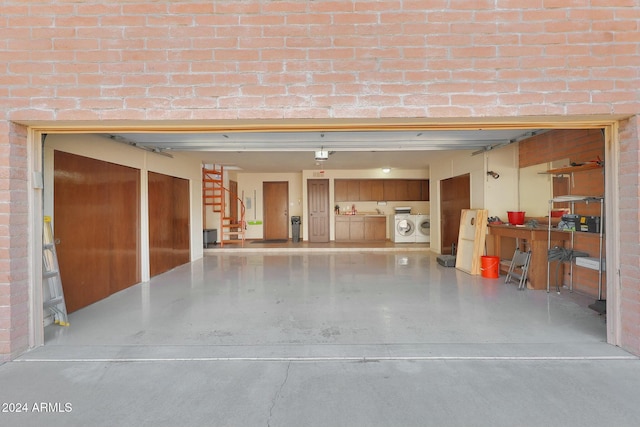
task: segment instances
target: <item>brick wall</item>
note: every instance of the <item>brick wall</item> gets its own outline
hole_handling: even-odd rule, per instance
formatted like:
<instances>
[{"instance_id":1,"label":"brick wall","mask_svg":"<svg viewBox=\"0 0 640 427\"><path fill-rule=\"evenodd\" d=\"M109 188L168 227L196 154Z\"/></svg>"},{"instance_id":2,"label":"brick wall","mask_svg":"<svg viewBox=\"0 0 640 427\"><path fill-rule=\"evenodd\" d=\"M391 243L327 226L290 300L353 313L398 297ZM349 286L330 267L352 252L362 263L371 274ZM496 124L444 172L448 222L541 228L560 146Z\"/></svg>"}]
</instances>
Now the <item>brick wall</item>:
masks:
<instances>
[{"instance_id":1,"label":"brick wall","mask_svg":"<svg viewBox=\"0 0 640 427\"><path fill-rule=\"evenodd\" d=\"M622 346L640 355L640 219L640 153L639 136L640 122L639 117L635 117L621 123L620 134L621 147L620 156L619 190L620 194L620 211L618 219L621 232L620 250L621 264L620 268L621 302Z\"/></svg>"},{"instance_id":2,"label":"brick wall","mask_svg":"<svg viewBox=\"0 0 640 427\"><path fill-rule=\"evenodd\" d=\"M9 143L0 144L0 214L0 357L0 361L18 354L26 348L28 343L28 302L29 298L28 279L28 219L27 182L26 178L27 168L26 130L23 126L9 124L5 126Z\"/></svg>"},{"instance_id":3,"label":"brick wall","mask_svg":"<svg viewBox=\"0 0 640 427\"><path fill-rule=\"evenodd\" d=\"M638 17L637 0L533 0L525 1L503 0L271 1L137 1L5 0L0 17L0 54L3 76L3 93L11 98L11 107L0 113L13 120L208 119L402 117L465 117L613 113L634 115L639 109L637 65Z\"/></svg>"},{"instance_id":4,"label":"brick wall","mask_svg":"<svg viewBox=\"0 0 640 427\"><path fill-rule=\"evenodd\" d=\"M640 9L636 0L492 0L270 1L244 0L189 1L3 0L0 11L0 147L9 151L24 150L24 139L15 135L7 122L17 121L253 119L466 118L607 114L634 115L640 111L638 53ZM0 249L9 254L8 273L0 282L2 302L0 347L3 354L25 346L24 336L16 316L25 316L20 297L24 279L24 232L13 235L6 226L0 230ZM7 205L18 196L21 180L1 175L0 204ZM23 230L26 217L21 207L5 209L6 223ZM26 173L26 161L21 155L0 160L12 174ZM625 162L637 162L637 134L626 139ZM627 203L638 205L636 192ZM637 238L622 243L637 246ZM634 120L626 132L638 126ZM7 344L7 331L14 333Z\"/></svg>"}]
</instances>

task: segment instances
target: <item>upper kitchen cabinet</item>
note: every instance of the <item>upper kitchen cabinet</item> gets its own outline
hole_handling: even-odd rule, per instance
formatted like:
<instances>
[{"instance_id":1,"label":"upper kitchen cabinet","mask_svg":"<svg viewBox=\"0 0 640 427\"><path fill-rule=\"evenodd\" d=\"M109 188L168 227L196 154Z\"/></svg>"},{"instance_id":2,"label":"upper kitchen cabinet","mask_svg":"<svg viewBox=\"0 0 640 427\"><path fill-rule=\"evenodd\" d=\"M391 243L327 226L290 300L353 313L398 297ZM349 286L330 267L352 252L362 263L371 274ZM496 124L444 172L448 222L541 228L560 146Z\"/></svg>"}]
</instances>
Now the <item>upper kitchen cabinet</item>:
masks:
<instances>
[{"instance_id":1,"label":"upper kitchen cabinet","mask_svg":"<svg viewBox=\"0 0 640 427\"><path fill-rule=\"evenodd\" d=\"M334 198L336 202L341 201L348 201L348 180L336 179L334 182Z\"/></svg>"},{"instance_id":2,"label":"upper kitchen cabinet","mask_svg":"<svg viewBox=\"0 0 640 427\"><path fill-rule=\"evenodd\" d=\"M388 180L384 180L384 200L389 201L429 201L428 184L429 180L399 179Z\"/></svg>"},{"instance_id":3,"label":"upper kitchen cabinet","mask_svg":"<svg viewBox=\"0 0 640 427\"><path fill-rule=\"evenodd\" d=\"M335 202L349 201L429 201L429 180L419 179L335 179L334 184Z\"/></svg>"},{"instance_id":4,"label":"upper kitchen cabinet","mask_svg":"<svg viewBox=\"0 0 640 427\"><path fill-rule=\"evenodd\" d=\"M341 201L350 201L373 200L371 199L363 198L361 194L361 180L351 179L336 179L334 182L334 197L336 202Z\"/></svg>"},{"instance_id":5,"label":"upper kitchen cabinet","mask_svg":"<svg viewBox=\"0 0 640 427\"><path fill-rule=\"evenodd\" d=\"M359 190L360 200L367 201L377 201L384 200L384 193L383 184L382 180L370 179L359 180Z\"/></svg>"}]
</instances>

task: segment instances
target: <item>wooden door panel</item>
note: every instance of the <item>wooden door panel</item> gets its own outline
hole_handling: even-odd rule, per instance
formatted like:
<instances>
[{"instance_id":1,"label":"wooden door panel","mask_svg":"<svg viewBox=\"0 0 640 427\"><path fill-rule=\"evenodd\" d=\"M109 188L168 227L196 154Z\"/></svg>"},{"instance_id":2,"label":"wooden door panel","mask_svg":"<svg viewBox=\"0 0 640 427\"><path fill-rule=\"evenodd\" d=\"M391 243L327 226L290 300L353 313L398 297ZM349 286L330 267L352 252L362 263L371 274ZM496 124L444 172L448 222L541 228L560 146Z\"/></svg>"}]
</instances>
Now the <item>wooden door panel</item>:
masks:
<instances>
[{"instance_id":1,"label":"wooden door panel","mask_svg":"<svg viewBox=\"0 0 640 427\"><path fill-rule=\"evenodd\" d=\"M171 177L160 173L148 172L149 234L149 241L150 273L151 277L155 276L172 268L172 257L173 233L171 225L172 219L172 198L167 196L172 194L172 182Z\"/></svg>"},{"instance_id":2,"label":"wooden door panel","mask_svg":"<svg viewBox=\"0 0 640 427\"><path fill-rule=\"evenodd\" d=\"M308 234L310 242L329 242L329 222L330 218L329 199L329 181L325 179L319 179L311 180L307 180L307 189L309 209L309 217L307 222L309 225Z\"/></svg>"},{"instance_id":3,"label":"wooden door panel","mask_svg":"<svg viewBox=\"0 0 640 427\"><path fill-rule=\"evenodd\" d=\"M148 175L149 213L149 233L150 273L152 277L190 261L190 231L189 208L189 184L187 180L149 171Z\"/></svg>"},{"instance_id":4,"label":"wooden door panel","mask_svg":"<svg viewBox=\"0 0 640 427\"><path fill-rule=\"evenodd\" d=\"M173 177L172 188L173 186L173 240L174 266L182 265L190 262L190 202L189 181L181 178Z\"/></svg>"},{"instance_id":5,"label":"wooden door panel","mask_svg":"<svg viewBox=\"0 0 640 427\"><path fill-rule=\"evenodd\" d=\"M264 239L268 240L277 239L288 239L289 234L288 189L288 182L263 182L264 214L264 222L263 227Z\"/></svg>"},{"instance_id":6,"label":"wooden door panel","mask_svg":"<svg viewBox=\"0 0 640 427\"><path fill-rule=\"evenodd\" d=\"M140 199L140 170L55 150L54 155L54 237L58 241L57 250L61 276L68 312L73 312L140 281L139 213Z\"/></svg>"},{"instance_id":7,"label":"wooden door panel","mask_svg":"<svg viewBox=\"0 0 640 427\"><path fill-rule=\"evenodd\" d=\"M109 221L112 229L110 243L111 277L109 294L115 293L141 281L140 279L140 170L108 163L110 179L108 195L109 205L111 213Z\"/></svg>"},{"instance_id":8,"label":"wooden door panel","mask_svg":"<svg viewBox=\"0 0 640 427\"><path fill-rule=\"evenodd\" d=\"M459 232L461 213L462 209L470 209L470 174L460 176L447 179L441 181L441 253L446 254L451 254L452 250L452 244L457 244Z\"/></svg>"}]
</instances>

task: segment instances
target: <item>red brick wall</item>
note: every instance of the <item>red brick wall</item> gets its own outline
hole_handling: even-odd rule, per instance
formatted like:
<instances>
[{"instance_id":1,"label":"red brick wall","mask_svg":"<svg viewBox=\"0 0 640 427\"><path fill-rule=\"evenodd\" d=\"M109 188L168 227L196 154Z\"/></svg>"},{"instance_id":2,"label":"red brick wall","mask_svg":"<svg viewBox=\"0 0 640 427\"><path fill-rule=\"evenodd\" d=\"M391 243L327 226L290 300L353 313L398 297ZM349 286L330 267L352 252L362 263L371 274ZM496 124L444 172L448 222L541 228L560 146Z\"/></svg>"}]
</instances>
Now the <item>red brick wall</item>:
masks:
<instances>
[{"instance_id":1,"label":"red brick wall","mask_svg":"<svg viewBox=\"0 0 640 427\"><path fill-rule=\"evenodd\" d=\"M5 136L9 142L0 144L0 285L0 361L17 355L28 346L28 304L29 298L28 267L28 222L26 129L22 126L9 124L0 126L6 130Z\"/></svg>"},{"instance_id":2,"label":"red brick wall","mask_svg":"<svg viewBox=\"0 0 640 427\"><path fill-rule=\"evenodd\" d=\"M311 1L137 1L5 0L0 16L0 53L4 92L11 97L10 108L1 110L0 117L16 120L205 119L404 117L462 117L636 113L640 104L636 94L640 13L635 0L531 0L469 1L465 0Z\"/></svg>"},{"instance_id":3,"label":"red brick wall","mask_svg":"<svg viewBox=\"0 0 640 427\"><path fill-rule=\"evenodd\" d=\"M129 120L389 118L468 118L605 114L636 115L640 111L638 57L640 11L635 0L502 0L260 1L256 0L148 1L3 0L0 13L0 147L7 151L24 150L24 139L13 134L8 121L47 120ZM9 255L8 272L0 281L0 353L7 354L25 346L24 305L19 302L24 284L24 232L12 235L4 223L26 230L26 217L21 206L1 212L6 218L0 231L0 250ZM6 175L0 176L0 205L14 201L24 182ZM0 158L0 166L13 174L26 173L26 160L20 155ZM638 137L626 139L627 150L623 152L625 164L637 162ZM637 241L625 235L623 245L637 245ZM626 203L637 204L637 193ZM638 125L634 120L626 132ZM640 345L632 349L640 354Z\"/></svg>"}]
</instances>

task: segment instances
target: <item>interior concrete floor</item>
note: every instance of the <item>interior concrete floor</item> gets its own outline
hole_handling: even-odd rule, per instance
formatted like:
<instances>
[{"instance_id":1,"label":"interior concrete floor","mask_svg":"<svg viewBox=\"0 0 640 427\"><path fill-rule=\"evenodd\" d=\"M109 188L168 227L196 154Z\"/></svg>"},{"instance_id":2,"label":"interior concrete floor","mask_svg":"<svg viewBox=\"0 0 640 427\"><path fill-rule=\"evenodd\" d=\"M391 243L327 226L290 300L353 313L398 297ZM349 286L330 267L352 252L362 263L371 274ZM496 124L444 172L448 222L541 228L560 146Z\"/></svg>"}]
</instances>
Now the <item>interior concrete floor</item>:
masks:
<instances>
[{"instance_id":1,"label":"interior concrete floor","mask_svg":"<svg viewBox=\"0 0 640 427\"><path fill-rule=\"evenodd\" d=\"M360 247L342 251L289 251L275 247L258 250L208 251L203 259L175 269L71 314L69 328L52 325L45 328L46 344L0 366L0 424L27 426L386 426L584 426L599 425L636 426L640 415L640 358L606 343L606 319L588 308L593 299L567 292L517 291L517 285L504 283L504 277L490 280L438 265L434 253L409 245L379 251ZM16 414L17 403L26 411Z\"/></svg>"}]
</instances>

